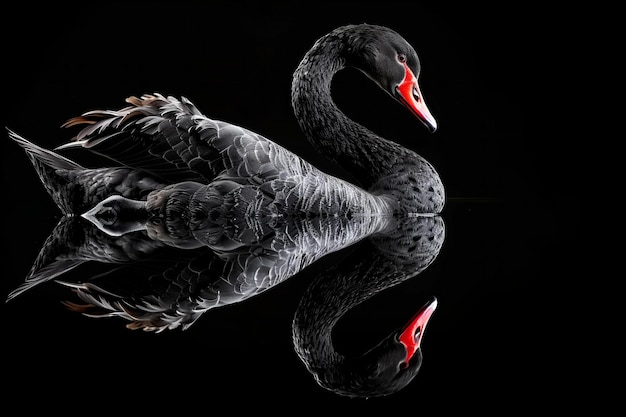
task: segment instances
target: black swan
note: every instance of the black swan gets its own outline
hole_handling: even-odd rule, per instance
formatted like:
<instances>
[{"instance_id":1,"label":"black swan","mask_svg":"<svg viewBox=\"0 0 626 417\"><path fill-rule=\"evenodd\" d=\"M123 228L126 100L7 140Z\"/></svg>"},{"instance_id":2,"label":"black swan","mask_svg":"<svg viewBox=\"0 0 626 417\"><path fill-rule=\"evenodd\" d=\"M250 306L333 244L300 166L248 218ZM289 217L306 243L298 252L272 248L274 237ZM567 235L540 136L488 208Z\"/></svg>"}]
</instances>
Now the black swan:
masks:
<instances>
[{"instance_id":1,"label":"black swan","mask_svg":"<svg viewBox=\"0 0 626 417\"><path fill-rule=\"evenodd\" d=\"M362 24L341 27L317 40L293 74L292 105L305 135L322 153L354 174L361 181L358 186L324 173L290 151L245 128L207 118L190 101L156 94L127 98L129 106L118 110L97 110L69 120L64 126L84 126L71 142L56 149L84 148L112 159L114 165L88 169L56 152L42 148L9 130L9 137L25 150L48 192L64 214L41 250L25 282L9 294L7 301L32 287L53 279L73 289L83 303L64 302L70 309L92 317L122 317L130 328L157 332L192 325L205 311L252 297L286 280L323 256L360 242L356 250L315 278L303 295L293 321L293 342L297 354L319 385L342 396L365 397L388 395L399 390L415 377L422 363L421 344L426 325L437 306L436 298L426 303L406 325L360 355L345 354L335 347L333 329L349 310L383 290L418 275L436 258L444 239L444 224L440 216L445 200L443 185L434 167L414 152L376 135L343 114L332 101L330 88L333 75L344 67L357 67L417 116L433 132L437 124L426 106L417 83L420 68L416 52L399 34L385 27ZM63 275L85 262L97 262L112 267L85 281L60 280Z\"/></svg>"},{"instance_id":2,"label":"black swan","mask_svg":"<svg viewBox=\"0 0 626 417\"><path fill-rule=\"evenodd\" d=\"M236 287L236 295L229 303L249 297L283 280L304 265L369 236L393 229L397 217L440 214L445 202L444 189L439 176L430 163L413 151L380 137L347 117L332 101L330 88L333 74L348 66L360 69L389 94L412 111L430 130L435 131L436 123L425 104L417 82L420 70L417 54L409 43L393 30L380 26L361 24L340 27L319 39L306 54L294 74L292 86L292 103L299 122L308 139L324 154L354 174L362 182L359 186L326 174L283 147L242 127L207 118L189 100L155 94L127 98L129 106L118 110L95 110L69 120L64 127L83 126L73 140L57 149L84 148L111 159L114 163L107 167L87 168L54 152L40 147L11 131L8 136L25 149L46 188L64 214L86 219L111 238L126 239L134 233L145 234L159 245L188 250L209 248L224 258L274 251L286 263L279 269L252 262L237 274L229 275L224 284ZM66 269L91 258L77 253L77 257L61 266L36 267L22 285L8 295L9 300L36 284L60 276ZM332 225L327 227L313 226L307 242L291 243L292 225L302 225L301 218ZM290 247L303 248L297 255L280 252L280 247ZM259 274L269 270L281 272L270 277ZM188 325L196 319L174 320Z\"/></svg>"}]
</instances>

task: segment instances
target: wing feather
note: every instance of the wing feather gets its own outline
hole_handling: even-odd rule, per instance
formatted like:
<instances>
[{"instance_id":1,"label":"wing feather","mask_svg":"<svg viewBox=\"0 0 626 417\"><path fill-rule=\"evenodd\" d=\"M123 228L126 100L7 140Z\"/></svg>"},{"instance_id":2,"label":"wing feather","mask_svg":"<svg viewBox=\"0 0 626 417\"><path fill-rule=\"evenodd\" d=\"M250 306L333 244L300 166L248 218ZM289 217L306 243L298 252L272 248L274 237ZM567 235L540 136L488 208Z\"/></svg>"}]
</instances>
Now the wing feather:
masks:
<instances>
[{"instance_id":1,"label":"wing feather","mask_svg":"<svg viewBox=\"0 0 626 417\"><path fill-rule=\"evenodd\" d=\"M62 127L82 127L70 142L56 149L63 149L81 147L106 157L120 164L144 170L162 179L169 181L190 181L209 182L229 168L244 163L245 148L249 147L250 143L269 142L266 138L231 124L211 119L202 114L194 104L185 97L177 98L156 93L139 97L131 96L125 100L130 105L117 110L93 110L68 120ZM269 149L266 145L257 149Z\"/></svg>"}]
</instances>

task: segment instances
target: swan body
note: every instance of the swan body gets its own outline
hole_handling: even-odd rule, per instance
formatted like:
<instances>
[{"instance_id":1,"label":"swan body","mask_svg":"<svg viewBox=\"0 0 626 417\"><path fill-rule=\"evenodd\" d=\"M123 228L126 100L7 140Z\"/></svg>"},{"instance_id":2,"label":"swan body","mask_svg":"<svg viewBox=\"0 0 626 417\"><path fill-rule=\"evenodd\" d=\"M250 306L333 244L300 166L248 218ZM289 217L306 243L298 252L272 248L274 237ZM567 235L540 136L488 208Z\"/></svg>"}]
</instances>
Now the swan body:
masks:
<instances>
[{"instance_id":1,"label":"swan body","mask_svg":"<svg viewBox=\"0 0 626 417\"><path fill-rule=\"evenodd\" d=\"M261 135L239 126L207 117L189 99L154 94L126 98L127 106L116 110L94 110L69 120L63 127L81 127L72 140L53 151L38 146L10 130L9 137L24 148L47 190L65 215L84 218L108 236L119 238L138 232L168 247L190 250L208 248L226 258L270 249L278 253L285 247L300 248L298 253L282 254L280 271L294 271L328 254L368 237L394 229L397 216L434 215L443 210L445 195L441 179L432 165L416 153L396 143L380 137L347 117L332 101L330 83L335 72L349 66L358 68L414 114L433 132L438 126L425 104L417 81L421 67L416 53L409 43L389 28L364 24L340 27L319 39L307 53L294 73L292 85L292 103L297 118L306 136L320 152L355 174L361 184L354 184L323 172L289 150ZM258 265L224 279L234 288L232 302L239 301L291 276L291 272L284 272L269 280L257 279L261 270L267 272L266 266ZM69 148L85 149L104 156L112 162L110 166L88 168L59 154ZM59 271L34 278L32 272L26 284L9 295L10 299L36 283L59 276ZM312 235L302 239L299 228L309 229ZM226 291L222 288L211 297L208 305Z\"/></svg>"},{"instance_id":2,"label":"swan body","mask_svg":"<svg viewBox=\"0 0 626 417\"><path fill-rule=\"evenodd\" d=\"M155 94L127 100L132 106L113 112L95 112L70 120L66 125L93 123L79 133L73 142L61 148L81 146L116 158L121 164L128 165L132 160L136 168L151 173L141 181L160 185L145 196L145 207L148 217L144 224L149 235L169 240L175 245L206 245L217 250L229 250L253 240L263 240L268 224L276 224L292 216L328 216L393 215L393 202L386 197L373 195L346 181L325 174L292 152L260 135L235 125L210 119L201 114L189 100ZM120 233L111 222L100 221L103 215L129 204L116 195L110 200L104 200L83 215L107 233ZM139 141L142 154L138 156L124 149L118 154L116 149L106 148L107 144L115 140L113 147L119 146L119 142L127 142L125 146L132 147ZM112 136L106 134L112 124L119 126ZM144 152L157 157L157 161L145 158Z\"/></svg>"}]
</instances>

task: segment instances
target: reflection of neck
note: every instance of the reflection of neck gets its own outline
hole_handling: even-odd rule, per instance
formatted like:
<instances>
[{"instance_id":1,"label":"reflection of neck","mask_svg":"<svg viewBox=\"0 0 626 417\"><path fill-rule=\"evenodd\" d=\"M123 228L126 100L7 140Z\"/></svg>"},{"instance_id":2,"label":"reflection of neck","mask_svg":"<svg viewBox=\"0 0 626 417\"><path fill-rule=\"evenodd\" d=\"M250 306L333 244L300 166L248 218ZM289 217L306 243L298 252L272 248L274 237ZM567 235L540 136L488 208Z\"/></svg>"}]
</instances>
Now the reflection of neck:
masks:
<instances>
[{"instance_id":1,"label":"reflection of neck","mask_svg":"<svg viewBox=\"0 0 626 417\"><path fill-rule=\"evenodd\" d=\"M307 289L296 312L293 325L294 338L296 350L313 373L316 374L320 371L340 367L345 360L344 356L335 350L332 337L332 330L341 318L345 314L354 307L387 287L402 280L407 276L403 273L399 276L395 276L399 271L392 270L393 265L380 254L374 256L368 256L357 264L351 264L354 272L350 274L325 274L316 279ZM369 273L381 279L361 279ZM370 242L364 242L363 246L367 246ZM389 275L385 276L385 269Z\"/></svg>"},{"instance_id":2,"label":"reflection of neck","mask_svg":"<svg viewBox=\"0 0 626 417\"><path fill-rule=\"evenodd\" d=\"M293 338L296 351L307 367L315 375L319 375L320 371L335 373L334 378L347 378L341 372L342 366L346 358L335 350L332 337L332 330L339 320L352 308L380 292L417 275L429 266L438 255L444 240L444 224L441 216L421 216L411 218L397 219L396 229L384 234L375 235L366 241L354 252L340 264L328 269L310 284L302 298L293 321Z\"/></svg>"}]
</instances>

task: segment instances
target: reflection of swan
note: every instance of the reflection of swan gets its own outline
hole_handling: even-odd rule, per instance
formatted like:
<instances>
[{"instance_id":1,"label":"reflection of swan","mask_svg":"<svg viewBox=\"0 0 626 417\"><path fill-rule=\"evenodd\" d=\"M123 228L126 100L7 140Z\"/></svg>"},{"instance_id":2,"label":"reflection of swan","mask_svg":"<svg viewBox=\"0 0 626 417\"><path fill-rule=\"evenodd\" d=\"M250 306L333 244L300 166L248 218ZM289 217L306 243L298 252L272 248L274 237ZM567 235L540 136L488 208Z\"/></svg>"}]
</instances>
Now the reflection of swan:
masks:
<instances>
[{"instance_id":1,"label":"reflection of swan","mask_svg":"<svg viewBox=\"0 0 626 417\"><path fill-rule=\"evenodd\" d=\"M256 295L287 279L326 254L347 247L367 236L373 217L341 218L294 218L268 236L266 240L226 252L220 252L204 246L193 248L180 248L152 238L143 230L118 236L106 234L80 216L64 216L44 245L25 282L17 291L22 291L53 278L73 288L85 305L66 303L72 309L93 316L119 316L130 321L129 327L158 332L179 327L188 328L207 310L239 302ZM104 270L92 279L77 282L61 277L85 262L98 262ZM124 268L120 274L115 273L120 267Z\"/></svg>"},{"instance_id":2,"label":"reflection of swan","mask_svg":"<svg viewBox=\"0 0 626 417\"><path fill-rule=\"evenodd\" d=\"M333 329L338 322L349 310L383 290L400 283L421 273L437 257L444 240L444 223L440 216L405 218L397 223L397 228L385 234L370 237L340 263L328 269L310 284L301 300L293 322L293 338L297 353L320 385L338 394L363 397L388 395L407 385L417 374L422 362L421 344L425 327L437 305L436 298L430 301L402 328L394 332L360 356L345 355L336 349L333 340Z\"/></svg>"},{"instance_id":3,"label":"reflection of swan","mask_svg":"<svg viewBox=\"0 0 626 417\"><path fill-rule=\"evenodd\" d=\"M175 248L150 238L144 231L116 236L106 234L81 217L63 217L42 249L32 271L34 277L50 276L58 278L83 261L94 261L112 266L110 273L102 273L87 282L61 281L74 290L84 303L65 302L70 309L92 317L119 317L129 321L127 327L157 332L181 326L188 327L208 309L240 300L245 281L261 274L265 277L294 275L307 265L285 262L277 252L261 251L251 248L224 256L206 247L187 249ZM422 363L421 343L426 325L436 307L436 300L430 301L404 326L361 355L345 355L335 348L333 341L333 328L351 309L382 291L416 276L427 268L438 255L445 237L443 219L436 214L397 218L384 234L373 235L361 241L357 247L337 264L325 270L313 280L302 297L293 321L293 339L295 350L319 385L337 394L355 397L371 397L391 394L404 387L417 375ZM341 226L327 218L320 221L301 219L296 226L304 236L291 241L293 245L306 244L306 236ZM300 253L302 248L285 246L280 249L292 253ZM281 271L287 263L291 264L289 271ZM117 268L126 273L116 275Z\"/></svg>"},{"instance_id":4,"label":"reflection of swan","mask_svg":"<svg viewBox=\"0 0 626 417\"><path fill-rule=\"evenodd\" d=\"M237 126L206 118L189 100L153 95L127 99L130 106L120 110L93 111L70 120L65 126L86 125L70 143L59 148L85 148L110 158L116 166L90 169L51 151L42 148L11 132L9 136L25 149L44 184L62 211L69 216L79 214L112 238L122 238L132 233L140 233L161 244L183 249L208 248L218 253L221 260L239 256L247 262L238 273L229 272L222 278L238 295L228 301L222 296L232 289L218 288L208 303L239 301L274 285L322 256L389 228L394 217L417 213L439 213L444 205L443 185L433 167L417 154L399 145L381 138L349 119L333 104L330 93L330 82L334 73L349 65L361 70L434 130L436 123L424 103L417 81L420 68L416 52L401 36L387 28L369 25L353 25L339 28L318 40L301 62L294 75L292 87L292 101L297 118L307 136L320 150L357 176L367 190L323 173L291 152L259 135ZM67 261L61 266L56 259L53 268L35 268L24 284L10 294L11 298L38 283L58 276L71 265ZM256 262L269 256L248 257L250 253L275 256L271 267ZM312 233L303 233L296 227L305 225ZM75 259L85 260L83 250Z\"/></svg>"}]
</instances>

